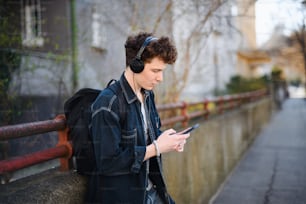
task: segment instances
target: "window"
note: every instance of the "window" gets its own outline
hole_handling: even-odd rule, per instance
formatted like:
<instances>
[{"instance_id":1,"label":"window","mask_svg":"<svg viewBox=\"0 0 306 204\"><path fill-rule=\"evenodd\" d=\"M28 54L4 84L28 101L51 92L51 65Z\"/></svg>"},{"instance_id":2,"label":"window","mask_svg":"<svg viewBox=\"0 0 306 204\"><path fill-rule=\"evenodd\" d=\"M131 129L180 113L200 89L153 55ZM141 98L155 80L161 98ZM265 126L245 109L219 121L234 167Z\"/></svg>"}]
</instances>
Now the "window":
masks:
<instances>
[{"instance_id":1,"label":"window","mask_svg":"<svg viewBox=\"0 0 306 204\"><path fill-rule=\"evenodd\" d=\"M102 51L105 49L106 39L106 34L105 27L103 27L103 19L102 15L97 12L95 8L92 13L92 25L91 23L92 29L92 39L91 46L95 49L101 51Z\"/></svg>"},{"instance_id":2,"label":"window","mask_svg":"<svg viewBox=\"0 0 306 204\"><path fill-rule=\"evenodd\" d=\"M238 9L236 5L232 5L231 8L231 15L235 17L236 16L238 15Z\"/></svg>"},{"instance_id":3,"label":"window","mask_svg":"<svg viewBox=\"0 0 306 204\"><path fill-rule=\"evenodd\" d=\"M41 11L41 7L40 0L24 0L20 2L22 3L21 7L22 37L22 43L24 46L33 47L39 47L43 46L44 41L42 37L42 32L41 28L42 26Z\"/></svg>"}]
</instances>

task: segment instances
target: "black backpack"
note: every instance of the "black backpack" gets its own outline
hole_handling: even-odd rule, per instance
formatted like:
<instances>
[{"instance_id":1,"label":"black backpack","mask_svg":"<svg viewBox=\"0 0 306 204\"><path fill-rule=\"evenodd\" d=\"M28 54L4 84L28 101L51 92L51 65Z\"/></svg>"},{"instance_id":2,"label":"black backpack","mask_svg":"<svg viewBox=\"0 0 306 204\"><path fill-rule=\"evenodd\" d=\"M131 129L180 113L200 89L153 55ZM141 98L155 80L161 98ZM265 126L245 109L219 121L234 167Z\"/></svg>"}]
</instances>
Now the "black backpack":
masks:
<instances>
[{"instance_id":1,"label":"black backpack","mask_svg":"<svg viewBox=\"0 0 306 204\"><path fill-rule=\"evenodd\" d=\"M73 151L73 164L74 168L79 174L86 175L90 175L95 173L96 168L96 164L93 144L92 137L90 133L89 127L91 123L91 106L102 90L87 88L83 88L78 91L70 98L64 103L64 110L66 118L66 122L69 129L68 133L70 142L71 140ZM122 103L124 99L122 90L118 81L112 84L116 80L112 79L107 85L107 89L108 88L114 92L117 96L119 101L120 120L121 126L125 120L125 105Z\"/></svg>"}]
</instances>

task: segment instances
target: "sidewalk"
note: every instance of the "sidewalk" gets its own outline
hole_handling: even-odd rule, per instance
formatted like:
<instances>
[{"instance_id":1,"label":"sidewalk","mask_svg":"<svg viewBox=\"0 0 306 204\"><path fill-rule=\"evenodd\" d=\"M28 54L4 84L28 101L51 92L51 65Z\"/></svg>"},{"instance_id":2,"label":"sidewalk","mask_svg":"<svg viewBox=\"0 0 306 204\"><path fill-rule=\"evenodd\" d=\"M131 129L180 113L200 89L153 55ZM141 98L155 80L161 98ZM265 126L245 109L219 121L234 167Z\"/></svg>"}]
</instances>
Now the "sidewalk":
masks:
<instances>
[{"instance_id":1,"label":"sidewalk","mask_svg":"<svg viewBox=\"0 0 306 204\"><path fill-rule=\"evenodd\" d=\"M219 191L211 200L210 204L306 204L306 100L300 99L288 99L285 102L281 111L277 112L271 119L270 124L262 130L261 134L257 137L253 144Z\"/></svg>"}]
</instances>

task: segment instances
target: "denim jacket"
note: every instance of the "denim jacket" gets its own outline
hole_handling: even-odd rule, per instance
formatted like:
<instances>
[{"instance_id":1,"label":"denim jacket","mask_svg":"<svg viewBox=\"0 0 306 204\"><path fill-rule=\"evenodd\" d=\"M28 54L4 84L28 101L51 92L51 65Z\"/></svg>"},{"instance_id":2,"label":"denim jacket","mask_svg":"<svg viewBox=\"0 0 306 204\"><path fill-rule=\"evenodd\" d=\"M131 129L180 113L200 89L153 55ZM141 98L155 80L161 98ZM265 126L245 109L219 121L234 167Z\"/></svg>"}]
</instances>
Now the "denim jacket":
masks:
<instances>
[{"instance_id":1,"label":"denim jacket","mask_svg":"<svg viewBox=\"0 0 306 204\"><path fill-rule=\"evenodd\" d=\"M90 184L90 189L95 192L94 200L103 203L131 203L141 204L145 202L145 189L149 178L153 183L162 199L167 203L174 203L167 193L162 171L161 157L154 157L150 159L150 168L148 169L145 161L143 162L147 146L141 110L141 104L134 93L123 73L120 80L110 86L118 86L122 91L124 102L119 103L117 95L108 88L102 91L92 106L92 133L97 164L97 169L98 175L94 176ZM149 137L151 142L156 139L161 133L160 128L161 124L154 100L154 95L152 91L143 90L144 92L145 109L147 116L147 122ZM121 124L120 117L119 105L125 105L125 121Z\"/></svg>"}]
</instances>

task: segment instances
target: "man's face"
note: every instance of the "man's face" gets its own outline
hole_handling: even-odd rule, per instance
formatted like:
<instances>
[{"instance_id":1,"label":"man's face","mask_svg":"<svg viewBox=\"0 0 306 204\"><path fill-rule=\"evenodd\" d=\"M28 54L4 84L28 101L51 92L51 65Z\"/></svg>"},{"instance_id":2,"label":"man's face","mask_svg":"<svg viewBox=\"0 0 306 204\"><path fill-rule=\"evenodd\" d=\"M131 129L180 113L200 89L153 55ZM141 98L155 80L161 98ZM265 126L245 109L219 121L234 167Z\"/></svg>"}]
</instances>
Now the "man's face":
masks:
<instances>
[{"instance_id":1,"label":"man's face","mask_svg":"<svg viewBox=\"0 0 306 204\"><path fill-rule=\"evenodd\" d=\"M166 64L159 58L155 57L149 63L145 63L144 69L141 73L137 74L136 73L137 82L138 86L147 90L151 90L158 84L163 80L163 71L165 70L166 66Z\"/></svg>"}]
</instances>

